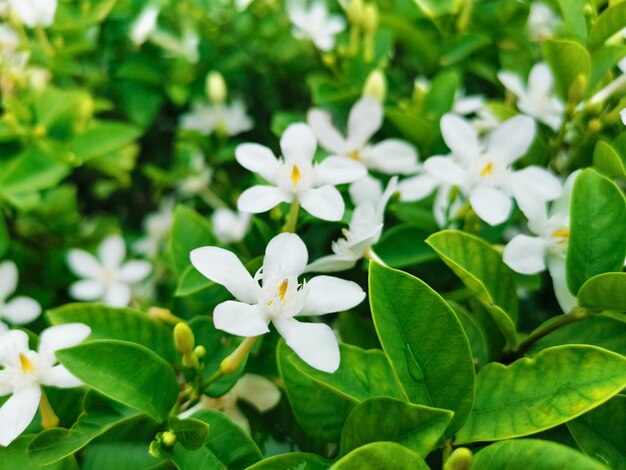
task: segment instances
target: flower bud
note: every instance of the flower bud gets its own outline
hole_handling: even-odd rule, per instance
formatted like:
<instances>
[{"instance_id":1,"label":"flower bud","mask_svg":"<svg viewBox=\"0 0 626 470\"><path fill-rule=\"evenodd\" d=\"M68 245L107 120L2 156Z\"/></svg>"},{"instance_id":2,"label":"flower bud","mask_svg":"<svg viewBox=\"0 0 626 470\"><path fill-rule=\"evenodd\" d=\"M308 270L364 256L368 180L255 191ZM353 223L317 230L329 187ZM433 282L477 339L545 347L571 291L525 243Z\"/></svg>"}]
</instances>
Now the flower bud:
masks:
<instances>
[{"instance_id":1,"label":"flower bud","mask_svg":"<svg viewBox=\"0 0 626 470\"><path fill-rule=\"evenodd\" d=\"M194 350L194 354L199 358L201 358L205 356L207 351L205 347L201 345L198 345Z\"/></svg>"},{"instance_id":2,"label":"flower bud","mask_svg":"<svg viewBox=\"0 0 626 470\"><path fill-rule=\"evenodd\" d=\"M224 78L218 71L212 71L207 74L205 84L205 90L208 97L213 103L220 104L225 102L227 97L227 86L225 82Z\"/></svg>"},{"instance_id":3,"label":"flower bud","mask_svg":"<svg viewBox=\"0 0 626 470\"><path fill-rule=\"evenodd\" d=\"M363 11L362 17L363 27L366 32L373 32L377 30L379 22L379 16L378 7L374 4L368 4L364 6Z\"/></svg>"},{"instance_id":4,"label":"flower bud","mask_svg":"<svg viewBox=\"0 0 626 470\"><path fill-rule=\"evenodd\" d=\"M192 331L186 323L180 322L175 326L174 331L174 340L176 349L186 356L192 353L195 345L195 339Z\"/></svg>"},{"instance_id":5,"label":"flower bud","mask_svg":"<svg viewBox=\"0 0 626 470\"><path fill-rule=\"evenodd\" d=\"M568 93L568 101L571 103L578 103L583 97L587 87L588 83L587 79L583 74L579 74L572 83L569 88Z\"/></svg>"},{"instance_id":6,"label":"flower bud","mask_svg":"<svg viewBox=\"0 0 626 470\"><path fill-rule=\"evenodd\" d=\"M443 469L446 470L469 470L471 466L472 460L472 452L466 448L463 447L455 449L445 463Z\"/></svg>"},{"instance_id":7,"label":"flower bud","mask_svg":"<svg viewBox=\"0 0 626 470\"><path fill-rule=\"evenodd\" d=\"M363 0L350 0L347 7L345 9L347 15L350 22L355 23L360 23L362 18L363 8L364 10Z\"/></svg>"},{"instance_id":8,"label":"flower bud","mask_svg":"<svg viewBox=\"0 0 626 470\"><path fill-rule=\"evenodd\" d=\"M176 436L173 432L169 431L165 431L162 436L162 440L165 446L170 447L174 445L176 441Z\"/></svg>"},{"instance_id":9,"label":"flower bud","mask_svg":"<svg viewBox=\"0 0 626 470\"><path fill-rule=\"evenodd\" d=\"M374 98L382 103L385 99L387 86L385 76L381 69L374 69L368 76L363 89L363 97L369 97Z\"/></svg>"}]
</instances>

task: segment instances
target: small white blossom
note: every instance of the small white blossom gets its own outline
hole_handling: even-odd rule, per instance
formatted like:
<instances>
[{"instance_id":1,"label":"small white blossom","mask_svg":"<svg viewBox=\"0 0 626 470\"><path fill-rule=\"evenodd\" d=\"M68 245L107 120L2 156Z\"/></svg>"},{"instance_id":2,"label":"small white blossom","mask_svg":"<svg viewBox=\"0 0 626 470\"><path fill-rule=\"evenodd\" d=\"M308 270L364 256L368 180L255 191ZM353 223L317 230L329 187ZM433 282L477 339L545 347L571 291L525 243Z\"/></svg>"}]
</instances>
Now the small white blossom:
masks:
<instances>
[{"instance_id":1,"label":"small white blossom","mask_svg":"<svg viewBox=\"0 0 626 470\"><path fill-rule=\"evenodd\" d=\"M589 104L598 104L602 103L614 95L619 92L623 93L626 89L626 57L625 57L619 61L617 65L621 73L613 80L604 87L589 99Z\"/></svg>"},{"instance_id":2,"label":"small white blossom","mask_svg":"<svg viewBox=\"0 0 626 470\"><path fill-rule=\"evenodd\" d=\"M351 159L362 163L372 170L394 175L414 172L417 167L417 152L410 144L398 139L387 139L369 146L368 140L381 128L383 121L383 107L379 100L368 97L363 97L355 103L350 112L347 125L347 136L343 136L333 125L331 116L327 112L317 109L311 109L307 117L308 123L324 149L333 155Z\"/></svg>"},{"instance_id":3,"label":"small white blossom","mask_svg":"<svg viewBox=\"0 0 626 470\"><path fill-rule=\"evenodd\" d=\"M204 135L209 135L215 132L222 133L231 136L245 132L253 128L253 121L247 114L243 101L236 100L229 104L210 104L198 101L193 103L191 112L181 115L180 128L196 131Z\"/></svg>"},{"instance_id":4,"label":"small white blossom","mask_svg":"<svg viewBox=\"0 0 626 470\"><path fill-rule=\"evenodd\" d=\"M358 284L331 276L317 276L304 283L299 283L298 278L305 270L309 258L305 244L296 234L282 233L272 239L266 249L263 266L253 279L241 262L232 252L212 246L195 249L190 254L191 262L197 270L210 280L225 287L237 300L223 302L216 307L213 313L213 319L216 328L238 336L253 337L269 332L268 324L272 322L287 344L304 361L316 369L327 372L334 372L339 366L340 358L337 340L331 328L323 323L306 323L296 320L297 316L318 316L350 309L363 301L365 294Z\"/></svg>"},{"instance_id":5,"label":"small white blossom","mask_svg":"<svg viewBox=\"0 0 626 470\"><path fill-rule=\"evenodd\" d=\"M328 51L334 48L335 42L335 35L343 31L347 25L345 21L340 15L329 15L326 5L323 0L314 0L308 8L306 0L288 0L287 8L287 12L293 27L292 32L293 36L299 39L311 40L317 48L323 51Z\"/></svg>"},{"instance_id":6,"label":"small white blossom","mask_svg":"<svg viewBox=\"0 0 626 470\"><path fill-rule=\"evenodd\" d=\"M205 162L204 157L201 153L193 155L190 166L190 173L178 183L177 188L178 193L183 197L189 197L197 195L208 189L212 179L213 171Z\"/></svg>"},{"instance_id":7,"label":"small white blossom","mask_svg":"<svg viewBox=\"0 0 626 470\"><path fill-rule=\"evenodd\" d=\"M134 247L136 252L150 257L154 257L162 246L170 230L173 220L174 200L169 198L162 201L157 211L146 216L143 222L144 228L146 234L142 239L138 240Z\"/></svg>"},{"instance_id":8,"label":"small white blossom","mask_svg":"<svg viewBox=\"0 0 626 470\"><path fill-rule=\"evenodd\" d=\"M75 299L83 301L101 301L106 304L115 307L123 307L128 305L131 299L131 285L144 280L152 270L151 264L146 261L135 260L124 262L126 255L126 247L123 239L119 236L113 235L103 240L98 249L98 258L81 249L74 249L69 252L68 264L72 272L83 279L75 282L70 287L70 296Z\"/></svg>"},{"instance_id":9,"label":"small white blossom","mask_svg":"<svg viewBox=\"0 0 626 470\"><path fill-rule=\"evenodd\" d=\"M245 168L260 175L272 185L256 185L242 193L238 201L238 209L243 212L258 213L268 211L283 201L289 203L296 199L303 208L312 215L323 220L336 221L341 219L345 208L343 200L335 185L353 182L366 175L366 169L359 162L336 156L330 156L317 165L312 162L317 148L317 141L311 129L306 124L297 123L289 126L282 135L280 142L283 157L278 160L269 148L258 144L248 143L239 145L236 150L236 159Z\"/></svg>"},{"instance_id":10,"label":"small white blossom","mask_svg":"<svg viewBox=\"0 0 626 470\"><path fill-rule=\"evenodd\" d=\"M540 2L534 2L531 4L527 24L527 28L532 41L539 42L549 38L553 36L556 29L560 23L560 19L553 10L544 3Z\"/></svg>"},{"instance_id":11,"label":"small white blossom","mask_svg":"<svg viewBox=\"0 0 626 470\"><path fill-rule=\"evenodd\" d=\"M533 66L528 79L527 87L516 73L505 71L498 72L498 78L503 85L517 97L517 106L519 110L528 115L545 124L556 131L562 124L565 107L561 99L556 96L553 89L553 75L549 67L546 63L538 63Z\"/></svg>"},{"instance_id":12,"label":"small white blossom","mask_svg":"<svg viewBox=\"0 0 626 470\"><path fill-rule=\"evenodd\" d=\"M48 27L52 25L57 7L57 0L8 0L11 7L20 20L27 26L32 28L39 27Z\"/></svg>"},{"instance_id":13,"label":"small white blossom","mask_svg":"<svg viewBox=\"0 0 626 470\"><path fill-rule=\"evenodd\" d=\"M218 208L213 213L211 217L212 225L214 233L219 242L226 244L235 243L242 241L246 234L250 225L251 218L251 214L242 212L236 212L226 208Z\"/></svg>"},{"instance_id":14,"label":"small white blossom","mask_svg":"<svg viewBox=\"0 0 626 470\"><path fill-rule=\"evenodd\" d=\"M29 297L21 296L10 298L17 289L18 283L18 272L17 267L13 261L5 261L0 264L0 336L7 328L1 320L6 320L13 324L22 325L30 323L40 315L42 310L38 302Z\"/></svg>"},{"instance_id":15,"label":"small white blossom","mask_svg":"<svg viewBox=\"0 0 626 470\"><path fill-rule=\"evenodd\" d=\"M149 4L143 8L139 15L133 23L131 27L130 36L132 42L137 46L141 46L156 29L158 17L160 13L160 7L154 4Z\"/></svg>"},{"instance_id":16,"label":"small white blossom","mask_svg":"<svg viewBox=\"0 0 626 470\"><path fill-rule=\"evenodd\" d=\"M63 388L71 388L83 385L61 365L57 365L56 350L67 348L81 343L91 332L90 328L81 323L70 323L49 328L41 332L38 351L29 350L27 334L20 330L12 330L0 337L0 396L12 395L0 408L0 446L7 446L23 432L35 416L42 396L41 385Z\"/></svg>"},{"instance_id":17,"label":"small white blossom","mask_svg":"<svg viewBox=\"0 0 626 470\"><path fill-rule=\"evenodd\" d=\"M378 242L382 233L384 222L384 214L385 208L390 198L397 189L397 177L392 178L384 192L379 181L368 176L352 184L350 188L351 196L355 206L350 223L349 229L343 231L344 237L332 243L333 255L323 257L313 262L307 266L306 272L335 272L352 268L359 259L370 256L371 247Z\"/></svg>"},{"instance_id":18,"label":"small white blossom","mask_svg":"<svg viewBox=\"0 0 626 470\"><path fill-rule=\"evenodd\" d=\"M577 171L569 176L563 188L563 195L552 203L549 213L545 211L528 220L528 227L534 236L521 234L514 237L504 249L503 260L511 269L522 274L535 274L548 269L552 278L555 293L562 310L567 313L577 304L576 298L570 292L567 286L566 277L565 259L570 235L569 218L569 209L571 190L576 177L581 172Z\"/></svg>"}]
</instances>

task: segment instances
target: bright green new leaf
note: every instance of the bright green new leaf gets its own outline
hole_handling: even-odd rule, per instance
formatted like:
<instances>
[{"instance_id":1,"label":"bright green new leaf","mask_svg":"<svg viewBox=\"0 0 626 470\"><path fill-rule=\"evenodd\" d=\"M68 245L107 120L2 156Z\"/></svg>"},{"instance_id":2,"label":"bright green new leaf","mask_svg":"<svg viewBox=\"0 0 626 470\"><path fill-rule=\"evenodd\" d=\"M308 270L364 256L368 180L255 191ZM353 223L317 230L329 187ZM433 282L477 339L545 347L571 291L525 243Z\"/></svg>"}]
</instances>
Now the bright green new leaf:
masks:
<instances>
[{"instance_id":1,"label":"bright green new leaf","mask_svg":"<svg viewBox=\"0 0 626 470\"><path fill-rule=\"evenodd\" d=\"M331 468L333 470L379 470L384 469L403 470L428 470L429 467L419 455L399 444L391 442L374 442L358 448L354 450L336 462Z\"/></svg>"},{"instance_id":2,"label":"bright green new leaf","mask_svg":"<svg viewBox=\"0 0 626 470\"><path fill-rule=\"evenodd\" d=\"M160 357L145 347L130 342L115 340L97 340L59 351L55 354L60 362L75 376L104 395L145 413L157 420L164 421L176 401L178 394L178 382L173 369Z\"/></svg>"},{"instance_id":3,"label":"bright green new leaf","mask_svg":"<svg viewBox=\"0 0 626 470\"><path fill-rule=\"evenodd\" d=\"M414 0L416 4L424 14L426 16L430 18L434 18L445 15L452 15L457 13L463 3L461 0Z\"/></svg>"},{"instance_id":4,"label":"bright green new leaf","mask_svg":"<svg viewBox=\"0 0 626 470\"><path fill-rule=\"evenodd\" d=\"M79 161L84 162L101 156L122 148L135 142L141 135L142 131L139 127L122 122L110 121L93 121L85 131L75 137L70 144L70 150L75 154Z\"/></svg>"},{"instance_id":5,"label":"bright green new leaf","mask_svg":"<svg viewBox=\"0 0 626 470\"><path fill-rule=\"evenodd\" d=\"M474 391L474 368L471 350L462 327L453 311L438 294L422 281L408 274L371 262L370 267L369 290L372 315L381 344L409 398L413 403L455 411L450 427L450 434L460 428L472 407Z\"/></svg>"},{"instance_id":6,"label":"bright green new leaf","mask_svg":"<svg viewBox=\"0 0 626 470\"><path fill-rule=\"evenodd\" d=\"M414 451L422 457L426 457L442 437L453 416L452 411L411 404L403 401L389 398L371 398L356 406L349 414L344 426L341 437L341 454L345 454L359 447L371 442L388 441L396 442Z\"/></svg>"},{"instance_id":7,"label":"bright green new leaf","mask_svg":"<svg viewBox=\"0 0 626 470\"><path fill-rule=\"evenodd\" d=\"M578 302L580 306L591 310L610 310L622 312L626 312L626 273L608 273L600 274L589 279L581 286L577 296Z\"/></svg>"},{"instance_id":8,"label":"bright green new leaf","mask_svg":"<svg viewBox=\"0 0 626 470\"><path fill-rule=\"evenodd\" d=\"M28 446L35 437L34 435L24 434L15 440L7 447L0 446L0 468L8 470L41 470L42 467L38 465L30 459L27 450ZM45 467L45 470L78 470L78 465L73 455L69 457Z\"/></svg>"},{"instance_id":9,"label":"bright green new leaf","mask_svg":"<svg viewBox=\"0 0 626 470\"><path fill-rule=\"evenodd\" d=\"M559 6L563 14L564 24L562 29L564 34L568 37L572 37L582 44L585 44L587 40L587 29L588 31L584 10L587 0L558 0Z\"/></svg>"},{"instance_id":10,"label":"bright green new leaf","mask_svg":"<svg viewBox=\"0 0 626 470\"><path fill-rule=\"evenodd\" d=\"M170 248L173 261L180 277L191 265L189 255L192 250L199 247L215 244L212 228L208 220L193 210L183 205L178 205L175 209L170 236ZM205 278L207 287L212 282Z\"/></svg>"},{"instance_id":11,"label":"bright green new leaf","mask_svg":"<svg viewBox=\"0 0 626 470\"><path fill-rule=\"evenodd\" d=\"M626 56L626 46L620 45L607 45L592 52L592 69L589 87L589 92L595 92L603 80L607 79L610 71L618 64L620 60Z\"/></svg>"},{"instance_id":12,"label":"bright green new leaf","mask_svg":"<svg viewBox=\"0 0 626 470\"><path fill-rule=\"evenodd\" d=\"M316 454L297 452L293 452L291 453L278 455L267 458L248 468L247 470L266 470L287 469L310 470L325 470L330 466L330 462Z\"/></svg>"},{"instance_id":13,"label":"bright green new leaf","mask_svg":"<svg viewBox=\"0 0 626 470\"><path fill-rule=\"evenodd\" d=\"M579 98L582 97L589 83L591 75L591 58L588 51L578 42L563 40L549 39L542 42L542 48L546 61L550 66L554 75L557 89L564 100L567 100L570 93L570 89L580 75L583 77L582 87L578 92Z\"/></svg>"},{"instance_id":14,"label":"bright green new leaf","mask_svg":"<svg viewBox=\"0 0 626 470\"><path fill-rule=\"evenodd\" d=\"M599 407L568 423L567 425L572 435L582 450L591 457L604 462L615 470L626 470L626 464L626 416L626 395L618 395Z\"/></svg>"},{"instance_id":15,"label":"bright green new leaf","mask_svg":"<svg viewBox=\"0 0 626 470\"><path fill-rule=\"evenodd\" d=\"M622 2L606 9L598 18L592 27L589 34L588 45L590 49L594 49L603 45L606 40L620 31L624 28L624 18L626 18L626 3Z\"/></svg>"},{"instance_id":16,"label":"bright green new leaf","mask_svg":"<svg viewBox=\"0 0 626 470\"><path fill-rule=\"evenodd\" d=\"M593 276L608 272L621 272L626 254L626 201L620 189L610 180L591 169L586 169L577 177L572 190L570 206L570 234L566 262L567 285L572 293L576 294L582 285Z\"/></svg>"},{"instance_id":17,"label":"bright green new leaf","mask_svg":"<svg viewBox=\"0 0 626 470\"><path fill-rule=\"evenodd\" d=\"M282 340L277 346L277 359L281 376L284 381L288 398L298 422L310 435L330 442L338 442L343 425L349 413L354 407L368 398L377 397L388 397L406 400L407 398L396 378L385 355L379 350L366 351L350 345L340 345L341 361L339 369L332 374L319 371L305 364Z\"/></svg>"},{"instance_id":18,"label":"bright green new leaf","mask_svg":"<svg viewBox=\"0 0 626 470\"><path fill-rule=\"evenodd\" d=\"M623 160L618 152L609 142L602 140L598 140L594 149L593 158L593 166L601 173L611 178L622 178L626 177L626 168Z\"/></svg>"},{"instance_id":19,"label":"bright green new leaf","mask_svg":"<svg viewBox=\"0 0 626 470\"><path fill-rule=\"evenodd\" d=\"M516 288L512 271L503 263L501 254L487 243L479 238L463 232L451 230L444 230L430 236L426 241L438 254L443 261L448 265L468 288L474 293L490 314L506 338L510 348L514 348L517 340L516 333L516 325L518 314L518 306Z\"/></svg>"},{"instance_id":20,"label":"bright green new leaf","mask_svg":"<svg viewBox=\"0 0 626 470\"><path fill-rule=\"evenodd\" d=\"M475 405L466 422L456 436L456 443L464 443L507 439L532 434L564 423L581 415L606 401L626 386L626 358L598 347L582 345L570 345L550 348L542 351L533 358L522 358L507 366L493 362L482 368L477 377Z\"/></svg>"},{"instance_id":21,"label":"bright green new leaf","mask_svg":"<svg viewBox=\"0 0 626 470\"><path fill-rule=\"evenodd\" d=\"M472 464L472 468L483 470L500 470L504 468L531 470L561 470L565 469L588 470L609 470L604 465L567 446L548 441L535 439L519 439L495 443L479 451L474 457Z\"/></svg>"}]
</instances>

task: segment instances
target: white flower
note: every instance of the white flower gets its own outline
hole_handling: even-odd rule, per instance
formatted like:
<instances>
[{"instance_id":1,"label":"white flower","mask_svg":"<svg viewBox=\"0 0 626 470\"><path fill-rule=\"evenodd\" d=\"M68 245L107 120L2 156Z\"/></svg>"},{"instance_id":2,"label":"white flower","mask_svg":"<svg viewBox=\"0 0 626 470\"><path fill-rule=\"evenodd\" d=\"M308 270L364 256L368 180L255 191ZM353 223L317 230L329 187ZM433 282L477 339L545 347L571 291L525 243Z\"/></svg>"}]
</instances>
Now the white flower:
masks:
<instances>
[{"instance_id":1,"label":"white flower","mask_svg":"<svg viewBox=\"0 0 626 470\"><path fill-rule=\"evenodd\" d=\"M452 112L464 116L475 115L471 120L472 124L479 133L489 132L496 128L501 123L498 119L488 107L484 97L480 95L465 95L457 93Z\"/></svg>"},{"instance_id":2,"label":"white flower","mask_svg":"<svg viewBox=\"0 0 626 470\"><path fill-rule=\"evenodd\" d=\"M21 296L8 300L11 295L16 291L18 283L18 273L17 266L11 261L0 262L0 320L6 320L13 324L21 325L30 323L40 315L42 310L38 302L29 297ZM0 335L7 327L0 321Z\"/></svg>"},{"instance_id":3,"label":"white flower","mask_svg":"<svg viewBox=\"0 0 626 470\"><path fill-rule=\"evenodd\" d=\"M123 239L119 236L113 235L103 240L99 247L97 258L84 250L74 249L69 252L68 263L72 272L84 280L74 282L70 287L70 296L75 299L83 301L101 301L106 304L115 307L122 307L127 306L131 298L131 289L130 285L143 280L150 274L152 267L149 262L136 260L124 262L126 255L126 247Z\"/></svg>"},{"instance_id":4,"label":"white flower","mask_svg":"<svg viewBox=\"0 0 626 470\"><path fill-rule=\"evenodd\" d=\"M307 266L306 272L331 272L340 271L352 268L360 258L369 256L370 248L378 242L382 233L384 222L384 214L385 208L390 198L397 189L397 177L392 178L384 192L379 181L368 176L361 179L351 185L350 190L351 196L355 206L348 230L343 231L344 237L332 243L332 249L334 254L320 258Z\"/></svg>"},{"instance_id":5,"label":"white flower","mask_svg":"<svg viewBox=\"0 0 626 470\"><path fill-rule=\"evenodd\" d=\"M296 316L315 316L347 310L361 303L365 297L365 293L356 283L329 276L318 276L300 285L298 278L305 270L308 259L307 248L297 234L283 233L273 238L267 246L262 268L253 278L235 255L229 251L216 247L204 247L193 250L190 255L191 261L195 268L212 281L225 287L237 300L223 302L216 307L213 313L213 319L216 328L238 336L253 337L269 332L268 325L271 321L287 343L301 359L316 369L327 372L333 372L338 368L340 360L338 344L332 329L324 323L304 323L296 320Z\"/></svg>"},{"instance_id":6,"label":"white flower","mask_svg":"<svg viewBox=\"0 0 626 470\"><path fill-rule=\"evenodd\" d=\"M503 260L514 271L524 274L535 274L548 269L552 278L556 297L563 311L567 313L577 304L576 298L570 292L566 284L565 261L570 232L569 225L569 207L571 191L574 182L580 171L571 174L565 183L562 196L552 203L549 214L544 211L528 221L528 227L534 236L521 234L514 237L504 249Z\"/></svg>"},{"instance_id":7,"label":"white flower","mask_svg":"<svg viewBox=\"0 0 626 470\"><path fill-rule=\"evenodd\" d=\"M366 96L355 103L350 112L347 125L347 136L345 137L333 126L330 114L318 109L311 109L307 117L308 123L324 149L334 155L359 161L372 170L394 175L414 172L417 167L417 152L410 144L398 139L387 139L373 145L368 145L368 140L381 128L383 121L383 106L378 100Z\"/></svg>"},{"instance_id":8,"label":"white flower","mask_svg":"<svg viewBox=\"0 0 626 470\"><path fill-rule=\"evenodd\" d=\"M625 108L620 111L620 114L623 124L626 125L626 108Z\"/></svg>"},{"instance_id":9,"label":"white flower","mask_svg":"<svg viewBox=\"0 0 626 470\"><path fill-rule=\"evenodd\" d=\"M541 2L533 2L531 5L527 23L527 27L531 40L538 42L553 36L555 30L560 23L560 19L550 7Z\"/></svg>"},{"instance_id":10,"label":"white flower","mask_svg":"<svg viewBox=\"0 0 626 470\"><path fill-rule=\"evenodd\" d=\"M218 208L213 213L211 217L214 234L220 242L226 244L240 242L245 236L250 225L251 213L236 212L226 208Z\"/></svg>"},{"instance_id":11,"label":"white flower","mask_svg":"<svg viewBox=\"0 0 626 470\"><path fill-rule=\"evenodd\" d=\"M220 410L247 432L250 433L250 425L248 419L238 406L238 400L245 401L256 409L259 413L264 413L275 407L279 402L281 397L281 393L277 386L271 381L265 377L254 374L245 374L239 379L234 387L224 395L218 398L214 398L203 395L200 402L195 406L180 415L182 419L190 416L196 411L209 408Z\"/></svg>"},{"instance_id":12,"label":"white flower","mask_svg":"<svg viewBox=\"0 0 626 470\"><path fill-rule=\"evenodd\" d=\"M302 39L311 40L317 48L323 51L328 51L334 48L335 42L335 35L343 31L346 26L345 20L341 16L335 15L329 15L326 5L323 0L314 0L311 5L307 8L306 0L289 0L287 6L287 13L293 25L292 34L298 39Z\"/></svg>"},{"instance_id":13,"label":"white flower","mask_svg":"<svg viewBox=\"0 0 626 470\"><path fill-rule=\"evenodd\" d=\"M197 195L208 189L212 179L213 169L206 165L203 155L201 153L197 153L192 158L190 165L190 174L180 181L177 189L181 196L185 197L189 197Z\"/></svg>"},{"instance_id":14,"label":"white flower","mask_svg":"<svg viewBox=\"0 0 626 470\"><path fill-rule=\"evenodd\" d=\"M52 25L57 7L57 0L9 0L11 7L20 20L27 26L33 28L40 26L43 27L48 27Z\"/></svg>"},{"instance_id":15,"label":"white flower","mask_svg":"<svg viewBox=\"0 0 626 470\"><path fill-rule=\"evenodd\" d=\"M511 199L515 199L520 209L529 218L543 210L545 203L559 197L561 193L561 186L559 181L545 169L535 166L530 166L518 171L512 170L511 165L526 152L535 135L535 125L533 120L526 116L516 116L504 122L488 136L486 145L482 144L475 130L469 122L453 114L445 114L441 121L441 128L444 140L452 152L452 157L434 156L425 161L424 168L427 173L439 179L441 185L458 186L463 194L468 197L472 208L481 219L492 225L497 225L507 220L513 207Z\"/></svg>"},{"instance_id":16,"label":"white flower","mask_svg":"<svg viewBox=\"0 0 626 470\"><path fill-rule=\"evenodd\" d=\"M296 199L303 208L312 215L323 220L336 221L341 219L345 208L343 200L335 185L353 182L366 175L366 169L359 163L342 157L330 156L317 165L312 162L317 148L317 141L312 131L306 124L297 123L289 126L279 140L283 158L277 159L270 149L259 144L247 143L239 145L236 150L236 159L245 168L260 175L273 186L257 185L244 191L238 199L238 209L243 212L258 213L268 211L283 201L289 203Z\"/></svg>"},{"instance_id":17,"label":"white flower","mask_svg":"<svg viewBox=\"0 0 626 470\"><path fill-rule=\"evenodd\" d=\"M14 29L9 26L5 24L0 24L0 51L3 56L12 54L18 47L20 43L20 39L18 33Z\"/></svg>"},{"instance_id":18,"label":"white flower","mask_svg":"<svg viewBox=\"0 0 626 470\"><path fill-rule=\"evenodd\" d=\"M41 385L63 388L71 388L83 385L61 365L55 365L57 361L55 355L55 351L76 345L83 341L91 332L90 328L81 323L70 323L49 328L41 332L38 351L30 351L28 343L28 334L19 330L13 330L0 337L0 396L12 395L0 408L0 445L7 446L24 431L35 415L42 395Z\"/></svg>"},{"instance_id":19,"label":"white flower","mask_svg":"<svg viewBox=\"0 0 626 470\"><path fill-rule=\"evenodd\" d=\"M603 102L618 92L623 92L626 88L626 56L618 62L617 66L621 73L613 80L604 87L589 99L589 104L598 104Z\"/></svg>"},{"instance_id":20,"label":"white flower","mask_svg":"<svg viewBox=\"0 0 626 470\"><path fill-rule=\"evenodd\" d=\"M561 126L565 107L562 101L554 94L553 87L553 76L547 63L539 63L533 66L528 79L528 86L525 86L520 77L512 72L504 71L498 72L497 77L507 89L517 96L517 107L524 113L547 125L555 131Z\"/></svg>"},{"instance_id":21,"label":"white flower","mask_svg":"<svg viewBox=\"0 0 626 470\"><path fill-rule=\"evenodd\" d=\"M174 200L169 198L162 201L157 211L147 215L143 222L144 228L146 234L142 239L138 240L134 247L136 252L153 258L159 251L170 230L173 219Z\"/></svg>"},{"instance_id":22,"label":"white flower","mask_svg":"<svg viewBox=\"0 0 626 470\"><path fill-rule=\"evenodd\" d=\"M154 4L149 4L144 7L139 15L133 23L131 27L130 36L132 42L137 46L141 46L156 29L157 21L160 11L160 7Z\"/></svg>"},{"instance_id":23,"label":"white flower","mask_svg":"<svg viewBox=\"0 0 626 470\"><path fill-rule=\"evenodd\" d=\"M239 100L235 100L230 104L209 104L201 102L194 102L192 106L192 111L181 116L180 127L184 129L193 130L205 135L209 135L215 132L219 132L224 133L230 136L239 134L247 131L253 128L253 120L247 115L245 106L243 102Z\"/></svg>"}]
</instances>

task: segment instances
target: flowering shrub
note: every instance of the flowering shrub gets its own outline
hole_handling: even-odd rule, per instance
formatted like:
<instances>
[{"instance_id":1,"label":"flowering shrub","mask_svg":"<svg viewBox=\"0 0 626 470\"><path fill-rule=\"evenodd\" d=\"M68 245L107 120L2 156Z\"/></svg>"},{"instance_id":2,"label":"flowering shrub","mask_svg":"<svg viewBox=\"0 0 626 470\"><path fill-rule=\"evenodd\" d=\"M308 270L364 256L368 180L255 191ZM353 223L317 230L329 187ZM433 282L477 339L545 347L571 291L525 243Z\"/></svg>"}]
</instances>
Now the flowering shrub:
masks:
<instances>
[{"instance_id":1,"label":"flowering shrub","mask_svg":"<svg viewBox=\"0 0 626 470\"><path fill-rule=\"evenodd\" d=\"M626 457L626 272L626 1L611 0L58 0L0 0L0 470L41 468L128 469L334 469L623 469Z\"/></svg>"}]
</instances>

